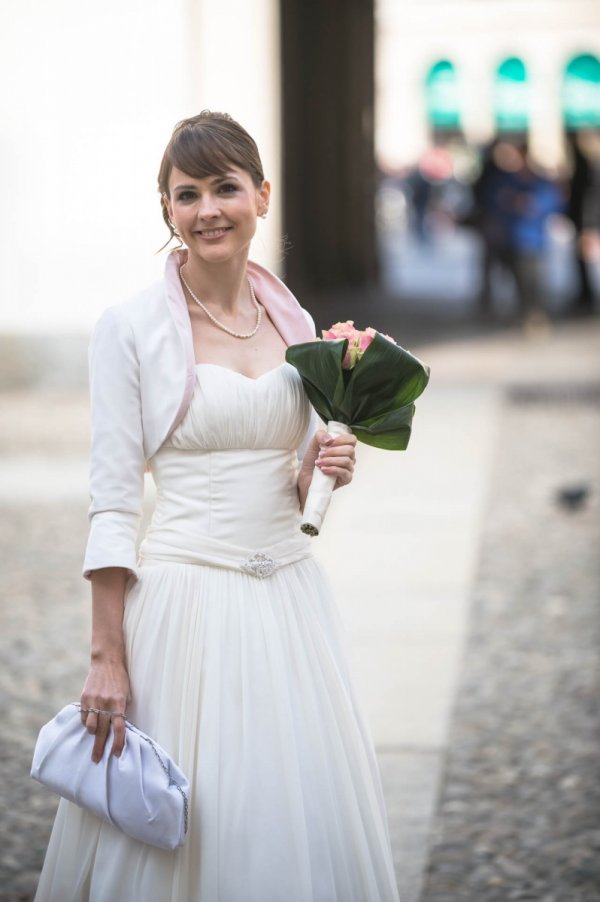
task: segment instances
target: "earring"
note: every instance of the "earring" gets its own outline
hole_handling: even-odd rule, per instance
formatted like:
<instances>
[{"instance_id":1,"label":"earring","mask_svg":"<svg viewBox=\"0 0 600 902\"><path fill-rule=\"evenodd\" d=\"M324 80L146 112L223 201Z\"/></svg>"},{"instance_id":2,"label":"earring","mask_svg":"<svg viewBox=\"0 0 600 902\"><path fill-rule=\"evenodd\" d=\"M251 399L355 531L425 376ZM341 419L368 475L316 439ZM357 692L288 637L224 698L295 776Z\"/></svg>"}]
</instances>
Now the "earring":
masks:
<instances>
[{"instance_id":1,"label":"earring","mask_svg":"<svg viewBox=\"0 0 600 902\"><path fill-rule=\"evenodd\" d=\"M260 214L260 218L265 219L267 218L267 213L266 211Z\"/></svg>"}]
</instances>

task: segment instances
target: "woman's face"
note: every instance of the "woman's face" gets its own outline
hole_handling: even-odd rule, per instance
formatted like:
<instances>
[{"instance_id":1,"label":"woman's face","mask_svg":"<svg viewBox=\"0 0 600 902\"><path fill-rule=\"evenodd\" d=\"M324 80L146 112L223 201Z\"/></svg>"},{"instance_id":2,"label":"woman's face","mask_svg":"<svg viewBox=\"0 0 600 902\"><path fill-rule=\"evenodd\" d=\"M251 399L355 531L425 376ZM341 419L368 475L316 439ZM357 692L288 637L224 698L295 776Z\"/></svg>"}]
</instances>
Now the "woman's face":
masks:
<instances>
[{"instance_id":1,"label":"woman's face","mask_svg":"<svg viewBox=\"0 0 600 902\"><path fill-rule=\"evenodd\" d=\"M166 200L169 217L190 254L199 261L215 263L224 262L247 250L255 233L257 216L267 211L271 186L266 180L259 189L245 170L232 165L226 173L199 179L188 175L177 168L172 169L169 180L169 196Z\"/></svg>"}]
</instances>

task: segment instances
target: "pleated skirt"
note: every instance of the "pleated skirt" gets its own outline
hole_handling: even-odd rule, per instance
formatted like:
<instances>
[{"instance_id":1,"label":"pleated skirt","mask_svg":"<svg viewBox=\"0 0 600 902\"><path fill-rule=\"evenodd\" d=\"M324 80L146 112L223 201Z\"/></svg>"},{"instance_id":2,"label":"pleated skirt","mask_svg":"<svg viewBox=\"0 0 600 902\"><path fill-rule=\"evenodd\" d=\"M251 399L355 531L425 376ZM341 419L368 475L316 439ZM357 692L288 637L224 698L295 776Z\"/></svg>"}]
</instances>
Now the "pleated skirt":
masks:
<instances>
[{"instance_id":1,"label":"pleated skirt","mask_svg":"<svg viewBox=\"0 0 600 902\"><path fill-rule=\"evenodd\" d=\"M397 902L398 897L381 783L371 737L353 688L343 627L321 566L311 557L281 568L266 579L228 569L181 563L146 562L126 597L124 628L132 694L128 718L170 752L190 781L190 821L185 847L167 852L138 842L70 803L61 799L36 897L37 902L319 902Z\"/></svg>"}]
</instances>

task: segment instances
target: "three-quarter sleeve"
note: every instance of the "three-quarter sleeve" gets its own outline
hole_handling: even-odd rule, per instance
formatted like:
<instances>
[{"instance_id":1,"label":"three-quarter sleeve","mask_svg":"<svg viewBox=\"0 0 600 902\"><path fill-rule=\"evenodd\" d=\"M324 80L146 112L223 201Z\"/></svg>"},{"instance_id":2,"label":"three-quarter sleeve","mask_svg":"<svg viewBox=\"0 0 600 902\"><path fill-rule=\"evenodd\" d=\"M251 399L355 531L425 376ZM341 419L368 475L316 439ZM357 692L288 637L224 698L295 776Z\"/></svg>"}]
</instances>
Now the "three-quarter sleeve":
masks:
<instances>
[{"instance_id":1,"label":"three-quarter sleeve","mask_svg":"<svg viewBox=\"0 0 600 902\"><path fill-rule=\"evenodd\" d=\"M92 570L107 567L124 567L137 579L137 559L136 544L142 513L145 457L144 453L140 390L140 372L133 331L123 311L111 306L98 320L90 343L89 356L91 419L90 505L89 509L90 529L83 567L84 578L90 579Z\"/></svg>"},{"instance_id":2,"label":"three-quarter sleeve","mask_svg":"<svg viewBox=\"0 0 600 902\"><path fill-rule=\"evenodd\" d=\"M301 443L297 450L298 461L301 463L312 439L320 424L319 418L311 405L310 417L308 427ZM316 334L316 326L314 320L308 311L303 308L301 309L314 335Z\"/></svg>"}]
</instances>

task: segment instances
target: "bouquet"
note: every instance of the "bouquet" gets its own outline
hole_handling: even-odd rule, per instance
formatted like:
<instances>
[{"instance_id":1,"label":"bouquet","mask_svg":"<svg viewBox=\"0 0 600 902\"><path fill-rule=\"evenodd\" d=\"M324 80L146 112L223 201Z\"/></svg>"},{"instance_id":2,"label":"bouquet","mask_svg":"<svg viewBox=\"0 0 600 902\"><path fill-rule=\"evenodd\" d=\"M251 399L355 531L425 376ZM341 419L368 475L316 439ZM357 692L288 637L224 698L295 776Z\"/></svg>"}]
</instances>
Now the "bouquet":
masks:
<instances>
[{"instance_id":1,"label":"bouquet","mask_svg":"<svg viewBox=\"0 0 600 902\"><path fill-rule=\"evenodd\" d=\"M353 321L336 324L322 333L323 338L290 346L286 353L286 360L298 370L308 397L316 412L327 425L327 430L332 436L353 433L360 442L380 448L392 450L405 450L410 438L415 399L424 391L429 379L429 368L391 338L370 327L362 331L355 329ZM315 469L304 508L302 531L312 536L318 536L330 499L336 478Z\"/></svg>"}]
</instances>

